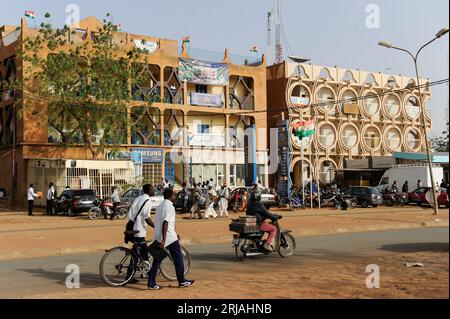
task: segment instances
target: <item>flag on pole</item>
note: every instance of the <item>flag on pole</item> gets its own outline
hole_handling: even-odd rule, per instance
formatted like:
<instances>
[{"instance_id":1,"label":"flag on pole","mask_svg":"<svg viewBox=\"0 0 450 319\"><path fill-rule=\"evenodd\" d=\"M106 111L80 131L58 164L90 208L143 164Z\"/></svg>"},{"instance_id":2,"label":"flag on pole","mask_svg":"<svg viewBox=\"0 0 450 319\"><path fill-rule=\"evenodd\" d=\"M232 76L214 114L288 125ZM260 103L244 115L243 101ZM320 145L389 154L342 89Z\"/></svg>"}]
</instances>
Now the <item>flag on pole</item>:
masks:
<instances>
[{"instance_id":1,"label":"flag on pole","mask_svg":"<svg viewBox=\"0 0 450 319\"><path fill-rule=\"evenodd\" d=\"M190 37L188 36L186 36L182 38L182 42L185 43L190 43Z\"/></svg>"},{"instance_id":2,"label":"flag on pole","mask_svg":"<svg viewBox=\"0 0 450 319\"><path fill-rule=\"evenodd\" d=\"M32 19L35 19L35 15L34 11L27 10L24 14L26 15L24 16Z\"/></svg>"},{"instance_id":3,"label":"flag on pole","mask_svg":"<svg viewBox=\"0 0 450 319\"><path fill-rule=\"evenodd\" d=\"M254 53L258 52L258 50L257 46L253 45L255 46L252 46L251 50L250 48L250 52L256 52Z\"/></svg>"},{"instance_id":4,"label":"flag on pole","mask_svg":"<svg viewBox=\"0 0 450 319\"><path fill-rule=\"evenodd\" d=\"M312 119L308 121L301 121L293 124L293 134L301 140L306 137L313 135L315 131L315 121L316 120Z\"/></svg>"}]
</instances>

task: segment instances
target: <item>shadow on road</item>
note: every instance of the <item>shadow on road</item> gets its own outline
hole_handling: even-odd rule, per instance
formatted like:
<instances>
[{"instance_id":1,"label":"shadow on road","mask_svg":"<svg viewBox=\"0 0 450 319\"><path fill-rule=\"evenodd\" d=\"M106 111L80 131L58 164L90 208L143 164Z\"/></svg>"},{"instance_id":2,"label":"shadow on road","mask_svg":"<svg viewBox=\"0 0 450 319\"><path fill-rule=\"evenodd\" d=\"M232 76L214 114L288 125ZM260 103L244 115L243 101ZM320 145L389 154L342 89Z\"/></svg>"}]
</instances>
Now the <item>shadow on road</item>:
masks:
<instances>
[{"instance_id":1,"label":"shadow on road","mask_svg":"<svg viewBox=\"0 0 450 319\"><path fill-rule=\"evenodd\" d=\"M405 253L424 252L449 252L449 243L443 243L436 242L432 243L414 243L392 244L382 245L379 250L384 250L389 251Z\"/></svg>"},{"instance_id":2,"label":"shadow on road","mask_svg":"<svg viewBox=\"0 0 450 319\"><path fill-rule=\"evenodd\" d=\"M55 281L58 285L66 286L66 279L69 273L65 273L54 271L45 270L41 268L34 269L17 269L20 271L26 272L32 274L33 276L48 279ZM80 285L85 288L105 287L106 285L101 279L99 274L92 274L80 273Z\"/></svg>"}]
</instances>

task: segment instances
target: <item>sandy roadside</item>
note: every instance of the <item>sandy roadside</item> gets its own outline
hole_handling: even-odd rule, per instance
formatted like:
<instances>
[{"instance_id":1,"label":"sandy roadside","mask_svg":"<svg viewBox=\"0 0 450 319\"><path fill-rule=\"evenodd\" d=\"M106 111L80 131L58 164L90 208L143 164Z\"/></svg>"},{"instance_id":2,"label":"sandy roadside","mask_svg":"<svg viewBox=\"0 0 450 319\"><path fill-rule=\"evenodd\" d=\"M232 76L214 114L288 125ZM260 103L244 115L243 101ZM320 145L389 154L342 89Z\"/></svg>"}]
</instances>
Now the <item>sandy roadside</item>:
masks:
<instances>
[{"instance_id":1,"label":"sandy roadside","mask_svg":"<svg viewBox=\"0 0 450 319\"><path fill-rule=\"evenodd\" d=\"M61 216L47 216L39 215L28 217L25 213L9 212L0 212L0 260L6 260L100 251L118 245L123 245L123 229L126 221L120 220L102 220L92 221L83 216L72 218ZM413 205L401 208L386 208L356 209L348 213L344 213L331 210L314 210L286 211L278 212L285 217L280 224L285 228L291 229L296 237L349 232L426 227L448 227L449 219L448 211L441 211L440 216L433 216L431 209L424 209ZM226 242L231 240L232 234L228 229L230 219L212 220L183 220L180 215L177 225L177 231L181 236L184 245ZM236 218L240 214L232 214L230 218ZM150 229L148 237L151 238L152 233Z\"/></svg>"},{"instance_id":2,"label":"sandy roadside","mask_svg":"<svg viewBox=\"0 0 450 319\"><path fill-rule=\"evenodd\" d=\"M262 274L226 270L219 272L212 278L203 278L195 283L193 287L187 289L171 288L172 283L162 281L158 283L164 288L159 291L147 291L145 279L135 285L131 285L121 288L102 287L85 289L72 289L52 294L24 295L20 297L25 298L119 298L148 299L157 298L186 299L209 298L215 299L228 298L252 299L275 298L300 298L304 299L315 298L327 299L344 298L449 298L448 284L449 280L449 258L448 251L435 251L433 252L401 253L387 256L354 258L339 262L325 261L302 265L292 265L276 271L268 269ZM366 284L366 268L367 264L377 264L380 269L380 289L367 289ZM424 263L425 268L405 268L405 262L418 261Z\"/></svg>"}]
</instances>

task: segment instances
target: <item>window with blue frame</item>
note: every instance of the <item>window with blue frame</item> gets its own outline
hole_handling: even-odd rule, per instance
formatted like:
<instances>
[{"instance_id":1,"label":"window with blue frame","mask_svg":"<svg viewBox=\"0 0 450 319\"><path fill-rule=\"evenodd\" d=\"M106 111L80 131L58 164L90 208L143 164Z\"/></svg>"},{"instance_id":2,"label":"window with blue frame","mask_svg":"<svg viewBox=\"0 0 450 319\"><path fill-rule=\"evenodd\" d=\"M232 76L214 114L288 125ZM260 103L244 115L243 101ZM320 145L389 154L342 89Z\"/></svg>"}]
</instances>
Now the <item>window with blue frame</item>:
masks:
<instances>
[{"instance_id":1,"label":"window with blue frame","mask_svg":"<svg viewBox=\"0 0 450 319\"><path fill-rule=\"evenodd\" d=\"M200 134L208 134L210 133L209 128L210 130L210 125L208 124L198 124L197 127L197 133Z\"/></svg>"}]
</instances>

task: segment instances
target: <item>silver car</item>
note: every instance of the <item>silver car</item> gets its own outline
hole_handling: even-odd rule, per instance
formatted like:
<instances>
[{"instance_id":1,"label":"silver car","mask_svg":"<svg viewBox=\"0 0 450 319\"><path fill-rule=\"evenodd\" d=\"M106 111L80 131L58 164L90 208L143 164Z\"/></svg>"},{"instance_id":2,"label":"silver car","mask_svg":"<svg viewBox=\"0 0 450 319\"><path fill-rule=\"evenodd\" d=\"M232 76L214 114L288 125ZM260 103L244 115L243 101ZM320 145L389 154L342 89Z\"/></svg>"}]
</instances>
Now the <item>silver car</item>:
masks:
<instances>
[{"instance_id":1,"label":"silver car","mask_svg":"<svg viewBox=\"0 0 450 319\"><path fill-rule=\"evenodd\" d=\"M136 198L142 195L143 195L143 193L142 189L138 188L131 188L133 189L129 189L122 194L121 198L121 202L123 203L127 203L131 205ZM150 198L150 200L152 204L153 209L154 209L162 203L164 199L163 195L160 191L155 189L155 195Z\"/></svg>"}]
</instances>

